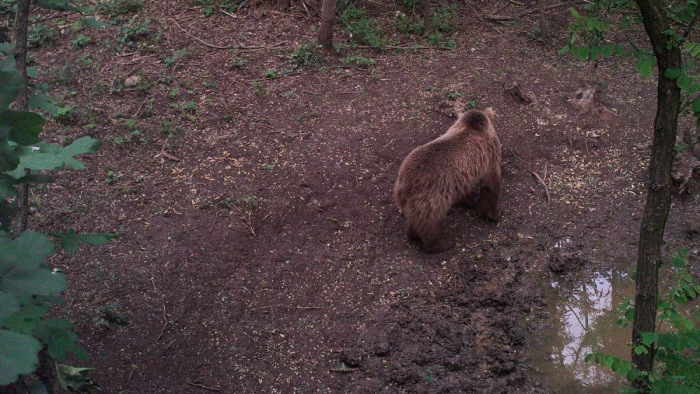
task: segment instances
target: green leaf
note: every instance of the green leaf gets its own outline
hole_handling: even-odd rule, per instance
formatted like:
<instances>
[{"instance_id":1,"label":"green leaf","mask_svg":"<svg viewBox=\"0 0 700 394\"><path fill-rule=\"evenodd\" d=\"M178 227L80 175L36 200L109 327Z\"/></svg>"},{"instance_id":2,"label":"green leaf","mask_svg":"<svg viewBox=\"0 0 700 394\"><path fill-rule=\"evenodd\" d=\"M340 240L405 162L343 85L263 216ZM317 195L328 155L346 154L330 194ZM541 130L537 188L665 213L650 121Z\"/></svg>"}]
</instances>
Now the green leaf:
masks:
<instances>
[{"instance_id":1,"label":"green leaf","mask_svg":"<svg viewBox=\"0 0 700 394\"><path fill-rule=\"evenodd\" d=\"M627 321L632 321L634 317L634 308L630 308L625 311L624 316Z\"/></svg>"},{"instance_id":2,"label":"green leaf","mask_svg":"<svg viewBox=\"0 0 700 394\"><path fill-rule=\"evenodd\" d=\"M25 111L17 111L5 110L0 113L0 127L4 126L10 131L10 139L22 145L29 145L38 143L40 140L38 137L46 121L37 113Z\"/></svg>"},{"instance_id":3,"label":"green leaf","mask_svg":"<svg viewBox=\"0 0 700 394\"><path fill-rule=\"evenodd\" d=\"M21 157L21 163L25 168L33 170L52 170L60 168L64 166L64 160L59 157L59 156L52 154L37 152L27 155Z\"/></svg>"},{"instance_id":4,"label":"green leaf","mask_svg":"<svg viewBox=\"0 0 700 394\"><path fill-rule=\"evenodd\" d=\"M36 93L29 96L28 103L29 109L33 110L38 108L46 111L51 114L55 114L58 110L58 108L50 98L48 95L41 93Z\"/></svg>"},{"instance_id":5,"label":"green leaf","mask_svg":"<svg viewBox=\"0 0 700 394\"><path fill-rule=\"evenodd\" d=\"M9 56L0 61L0 71L16 71L16 62L13 56L7 55Z\"/></svg>"},{"instance_id":6,"label":"green leaf","mask_svg":"<svg viewBox=\"0 0 700 394\"><path fill-rule=\"evenodd\" d=\"M682 89L683 91L687 91L693 83L693 78L685 74L680 74L676 82L678 87Z\"/></svg>"},{"instance_id":7,"label":"green leaf","mask_svg":"<svg viewBox=\"0 0 700 394\"><path fill-rule=\"evenodd\" d=\"M110 26L107 24L103 22L97 21L96 19L92 18L83 18L82 21L86 26L91 28L102 29Z\"/></svg>"},{"instance_id":8,"label":"green leaf","mask_svg":"<svg viewBox=\"0 0 700 394\"><path fill-rule=\"evenodd\" d=\"M645 347L640 345L641 346L639 346L634 347L634 350L635 354L639 355L642 354L646 354L648 353L648 349Z\"/></svg>"},{"instance_id":9,"label":"green leaf","mask_svg":"<svg viewBox=\"0 0 700 394\"><path fill-rule=\"evenodd\" d=\"M603 56L607 58L608 57L612 56L614 48L613 45L609 45L611 44L601 47L601 52Z\"/></svg>"},{"instance_id":10,"label":"green leaf","mask_svg":"<svg viewBox=\"0 0 700 394\"><path fill-rule=\"evenodd\" d=\"M653 70L653 63L650 59L645 57L646 58L640 59L637 63L637 70L643 78L650 78L652 74Z\"/></svg>"},{"instance_id":11,"label":"green leaf","mask_svg":"<svg viewBox=\"0 0 700 394\"><path fill-rule=\"evenodd\" d=\"M37 354L42 348L41 343L34 338L30 336L12 331L0 329L0 386L4 385L8 385L16 381L19 375L32 373L36 368L38 364L38 359Z\"/></svg>"},{"instance_id":12,"label":"green leaf","mask_svg":"<svg viewBox=\"0 0 700 394\"><path fill-rule=\"evenodd\" d=\"M651 346L658 337L659 336L655 333L642 333L641 336L641 343L642 343L647 347L651 347Z\"/></svg>"},{"instance_id":13,"label":"green leaf","mask_svg":"<svg viewBox=\"0 0 700 394\"><path fill-rule=\"evenodd\" d=\"M99 385L96 384L89 375L89 372L93 370L92 368L79 368L62 364L58 364L56 369L60 386L65 390L71 392L92 392L92 390L99 390Z\"/></svg>"},{"instance_id":14,"label":"green leaf","mask_svg":"<svg viewBox=\"0 0 700 394\"><path fill-rule=\"evenodd\" d=\"M42 317L48 313L48 307L42 305L30 304L22 307L19 311L8 318L3 323L6 328L24 334L31 335Z\"/></svg>"},{"instance_id":15,"label":"green leaf","mask_svg":"<svg viewBox=\"0 0 700 394\"><path fill-rule=\"evenodd\" d=\"M40 7L50 9L61 11L72 11L79 12L79 8L76 7L69 4L68 0L34 0L34 4Z\"/></svg>"},{"instance_id":16,"label":"green leaf","mask_svg":"<svg viewBox=\"0 0 700 394\"><path fill-rule=\"evenodd\" d=\"M14 186L15 182L15 179L8 175L4 174L0 174L0 197L4 199L9 199L13 198L17 196L17 191Z\"/></svg>"},{"instance_id":17,"label":"green leaf","mask_svg":"<svg viewBox=\"0 0 700 394\"><path fill-rule=\"evenodd\" d=\"M626 50L623 46L619 45L615 45L614 47L614 51L617 56L621 57L625 57L629 56L630 52Z\"/></svg>"},{"instance_id":18,"label":"green leaf","mask_svg":"<svg viewBox=\"0 0 700 394\"><path fill-rule=\"evenodd\" d=\"M675 80L676 79L682 74L682 70L677 68L671 68L665 70L664 75L666 78Z\"/></svg>"},{"instance_id":19,"label":"green leaf","mask_svg":"<svg viewBox=\"0 0 700 394\"><path fill-rule=\"evenodd\" d=\"M698 47L694 47L693 51L692 49L691 57L695 58L696 57L699 55L700 55L700 46L696 46Z\"/></svg>"},{"instance_id":20,"label":"green leaf","mask_svg":"<svg viewBox=\"0 0 700 394\"><path fill-rule=\"evenodd\" d=\"M81 359L85 359L89 356L81 347L77 345L78 338L76 334L71 331L73 324L64 319L42 320L33 333L39 340L47 346L50 356L55 359L62 361L68 359L68 353L72 353L77 357Z\"/></svg>"},{"instance_id":21,"label":"green leaf","mask_svg":"<svg viewBox=\"0 0 700 394\"><path fill-rule=\"evenodd\" d=\"M0 322L1 322L18 311L20 308L19 300L17 298L15 294L6 292L0 291Z\"/></svg>"},{"instance_id":22,"label":"green leaf","mask_svg":"<svg viewBox=\"0 0 700 394\"><path fill-rule=\"evenodd\" d=\"M27 74L28 78L34 79L39 77L40 75L39 71L34 67L28 67L27 70Z\"/></svg>"},{"instance_id":23,"label":"green leaf","mask_svg":"<svg viewBox=\"0 0 700 394\"><path fill-rule=\"evenodd\" d=\"M21 73L14 71L0 71L0 110L7 109L17 96L22 88L23 80Z\"/></svg>"},{"instance_id":24,"label":"green leaf","mask_svg":"<svg viewBox=\"0 0 700 394\"><path fill-rule=\"evenodd\" d=\"M80 242L92 245L106 245L110 239L117 238L117 236L113 234L77 234L71 232L60 235L62 247L73 254L77 252Z\"/></svg>"},{"instance_id":25,"label":"green leaf","mask_svg":"<svg viewBox=\"0 0 700 394\"><path fill-rule=\"evenodd\" d=\"M588 58L589 50L587 47L571 46L571 54L576 58L581 60L585 60Z\"/></svg>"},{"instance_id":26,"label":"green leaf","mask_svg":"<svg viewBox=\"0 0 700 394\"><path fill-rule=\"evenodd\" d=\"M40 266L53 251L53 244L44 234L31 232L24 232L20 237L12 241L0 245L0 268L0 291L16 293L21 301L33 296L59 296L66 286L65 278L60 274Z\"/></svg>"},{"instance_id":27,"label":"green leaf","mask_svg":"<svg viewBox=\"0 0 700 394\"><path fill-rule=\"evenodd\" d=\"M579 13L572 7L570 7L569 10L571 14L574 18L579 19L581 18Z\"/></svg>"},{"instance_id":28,"label":"green leaf","mask_svg":"<svg viewBox=\"0 0 700 394\"><path fill-rule=\"evenodd\" d=\"M76 140L71 144L62 149L62 153L71 157L86 153L95 153L101 146L101 142L88 136L80 138Z\"/></svg>"},{"instance_id":29,"label":"green leaf","mask_svg":"<svg viewBox=\"0 0 700 394\"><path fill-rule=\"evenodd\" d=\"M23 251L26 255L26 262L32 266L37 266L40 264L54 252L54 245L45 234L36 232L26 231L21 234L20 237L12 241L9 245L13 245Z\"/></svg>"}]
</instances>

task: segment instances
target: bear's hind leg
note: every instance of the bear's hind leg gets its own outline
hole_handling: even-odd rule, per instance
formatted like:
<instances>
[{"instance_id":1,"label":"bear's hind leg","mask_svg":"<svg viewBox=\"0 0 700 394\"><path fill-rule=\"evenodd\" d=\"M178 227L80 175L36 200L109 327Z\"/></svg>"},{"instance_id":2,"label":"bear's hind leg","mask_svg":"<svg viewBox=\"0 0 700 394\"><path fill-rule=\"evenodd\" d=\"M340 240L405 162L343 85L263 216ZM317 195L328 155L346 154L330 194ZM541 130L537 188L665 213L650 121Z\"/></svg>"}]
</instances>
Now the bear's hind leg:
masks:
<instances>
[{"instance_id":1,"label":"bear's hind leg","mask_svg":"<svg viewBox=\"0 0 700 394\"><path fill-rule=\"evenodd\" d=\"M489 219L493 221L498 221L501 215L501 211L498 207L501 183L500 175L494 173L485 178L481 188L481 196L483 203L483 214Z\"/></svg>"}]
</instances>

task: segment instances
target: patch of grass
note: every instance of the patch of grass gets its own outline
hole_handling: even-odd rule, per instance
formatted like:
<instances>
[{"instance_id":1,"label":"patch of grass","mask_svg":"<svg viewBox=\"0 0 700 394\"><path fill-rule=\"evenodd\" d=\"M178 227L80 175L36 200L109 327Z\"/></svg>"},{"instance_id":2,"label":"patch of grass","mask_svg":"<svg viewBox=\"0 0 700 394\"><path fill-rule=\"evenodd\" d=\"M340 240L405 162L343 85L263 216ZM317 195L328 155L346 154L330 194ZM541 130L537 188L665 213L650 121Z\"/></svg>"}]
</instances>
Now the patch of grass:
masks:
<instances>
[{"instance_id":1,"label":"patch of grass","mask_svg":"<svg viewBox=\"0 0 700 394\"><path fill-rule=\"evenodd\" d=\"M206 16L210 16L215 13L218 8L220 8L230 13L234 13L238 11L246 2L245 0L198 0L197 3L201 5L202 9L201 10L202 14Z\"/></svg>"},{"instance_id":2,"label":"patch of grass","mask_svg":"<svg viewBox=\"0 0 700 394\"><path fill-rule=\"evenodd\" d=\"M299 67L307 67L314 66L319 64L322 58L321 54L317 51L314 45L310 43L305 43L295 50L291 57L294 63Z\"/></svg>"},{"instance_id":3,"label":"patch of grass","mask_svg":"<svg viewBox=\"0 0 700 394\"><path fill-rule=\"evenodd\" d=\"M340 19L346 31L350 35L353 42L362 45L368 45L374 48L381 49L387 45L387 40L383 31L377 21L369 18L364 10L359 8L353 3L349 3L341 15Z\"/></svg>"},{"instance_id":4,"label":"patch of grass","mask_svg":"<svg viewBox=\"0 0 700 394\"><path fill-rule=\"evenodd\" d=\"M320 116L318 112L314 111L312 111L312 112L304 114L301 115L296 118L297 123L303 123L307 121L307 120L314 119L318 118Z\"/></svg>"},{"instance_id":5,"label":"patch of grass","mask_svg":"<svg viewBox=\"0 0 700 394\"><path fill-rule=\"evenodd\" d=\"M422 35L424 28L422 22L417 22L412 19L407 15L401 11L397 11L396 15L396 19L393 23L393 26L401 33L405 36L418 35Z\"/></svg>"},{"instance_id":6,"label":"patch of grass","mask_svg":"<svg viewBox=\"0 0 700 394\"><path fill-rule=\"evenodd\" d=\"M82 48L92 43L92 39L89 37L83 35L79 35L78 37L71 41L73 48Z\"/></svg>"},{"instance_id":7,"label":"patch of grass","mask_svg":"<svg viewBox=\"0 0 700 394\"><path fill-rule=\"evenodd\" d=\"M179 87L175 87L169 92L169 96L171 100L175 100L178 98L181 89Z\"/></svg>"},{"instance_id":8,"label":"patch of grass","mask_svg":"<svg viewBox=\"0 0 700 394\"><path fill-rule=\"evenodd\" d=\"M28 37L27 41L29 46L33 48L37 48L52 40L52 38L58 33L55 29L51 27L46 24L34 24L28 27Z\"/></svg>"},{"instance_id":9,"label":"patch of grass","mask_svg":"<svg viewBox=\"0 0 700 394\"><path fill-rule=\"evenodd\" d=\"M99 326L105 327L118 326L124 326L129 324L130 320L126 314L121 310L118 303L112 303L100 309L99 314L99 318L97 324Z\"/></svg>"},{"instance_id":10,"label":"patch of grass","mask_svg":"<svg viewBox=\"0 0 700 394\"><path fill-rule=\"evenodd\" d=\"M159 36L155 34L151 31L151 20L138 21L136 20L132 20L121 27L121 36L117 41L124 47L132 49L152 49L152 45L159 40Z\"/></svg>"},{"instance_id":11,"label":"patch of grass","mask_svg":"<svg viewBox=\"0 0 700 394\"><path fill-rule=\"evenodd\" d=\"M459 98L465 97L465 94L461 92L455 91L450 91L445 93L447 99L451 100L455 100Z\"/></svg>"},{"instance_id":12,"label":"patch of grass","mask_svg":"<svg viewBox=\"0 0 700 394\"><path fill-rule=\"evenodd\" d=\"M165 65L170 67L176 64L178 60L179 60L184 57L187 53L187 49L181 49L173 52L173 56L164 60Z\"/></svg>"},{"instance_id":13,"label":"patch of grass","mask_svg":"<svg viewBox=\"0 0 700 394\"><path fill-rule=\"evenodd\" d=\"M192 114L196 113L196 103L193 101L188 101L183 104L180 105L180 109L184 111L185 112Z\"/></svg>"},{"instance_id":14,"label":"patch of grass","mask_svg":"<svg viewBox=\"0 0 700 394\"><path fill-rule=\"evenodd\" d=\"M277 71L273 70L266 70L264 74L264 78L275 78L277 75Z\"/></svg>"},{"instance_id":15,"label":"patch of grass","mask_svg":"<svg viewBox=\"0 0 700 394\"><path fill-rule=\"evenodd\" d=\"M144 0L113 0L109 1L101 1L96 7L97 12L105 16L114 17L138 12L143 8L144 4Z\"/></svg>"},{"instance_id":16,"label":"patch of grass","mask_svg":"<svg viewBox=\"0 0 700 394\"><path fill-rule=\"evenodd\" d=\"M429 45L434 46L439 46L441 41L443 37L443 33L436 32L435 33L428 35L428 41Z\"/></svg>"},{"instance_id":17,"label":"patch of grass","mask_svg":"<svg viewBox=\"0 0 700 394\"><path fill-rule=\"evenodd\" d=\"M361 68L369 68L375 65L376 61L372 58L367 58L360 56L354 56L350 57L340 58L339 61L344 65L355 65Z\"/></svg>"},{"instance_id":18,"label":"patch of grass","mask_svg":"<svg viewBox=\"0 0 700 394\"><path fill-rule=\"evenodd\" d=\"M246 65L249 61L249 60L242 58L234 57L229 64L230 69L239 69Z\"/></svg>"},{"instance_id":19,"label":"patch of grass","mask_svg":"<svg viewBox=\"0 0 700 394\"><path fill-rule=\"evenodd\" d=\"M61 107L59 106L57 112L52 115L52 119L58 123L63 124L67 124L71 123L74 119L72 108L68 107Z\"/></svg>"},{"instance_id":20,"label":"patch of grass","mask_svg":"<svg viewBox=\"0 0 700 394\"><path fill-rule=\"evenodd\" d=\"M458 17L456 13L456 9L453 5L448 7L443 7L437 10L434 10L431 19L431 23L434 30L444 33L449 33L453 32L457 23Z\"/></svg>"},{"instance_id":21,"label":"patch of grass","mask_svg":"<svg viewBox=\"0 0 700 394\"><path fill-rule=\"evenodd\" d=\"M260 94L262 93L267 94L269 91L269 89L264 86L261 81L256 81L252 83L253 92L256 94Z\"/></svg>"}]
</instances>

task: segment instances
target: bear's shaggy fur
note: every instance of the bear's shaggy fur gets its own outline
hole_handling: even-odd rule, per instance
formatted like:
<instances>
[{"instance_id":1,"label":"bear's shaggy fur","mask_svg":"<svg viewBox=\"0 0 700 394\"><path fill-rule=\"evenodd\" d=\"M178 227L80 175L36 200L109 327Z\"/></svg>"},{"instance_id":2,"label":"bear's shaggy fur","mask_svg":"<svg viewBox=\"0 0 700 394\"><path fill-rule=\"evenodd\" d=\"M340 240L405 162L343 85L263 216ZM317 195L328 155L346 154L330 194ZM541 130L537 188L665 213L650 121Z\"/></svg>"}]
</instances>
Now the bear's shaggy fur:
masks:
<instances>
[{"instance_id":1,"label":"bear's shaggy fur","mask_svg":"<svg viewBox=\"0 0 700 394\"><path fill-rule=\"evenodd\" d=\"M441 238L440 225L453 205L461 203L469 203L474 191L480 191L484 214L489 220L497 221L501 218L498 206L501 178L501 144L492 124L494 113L490 107L484 111L472 110L460 114L459 118L444 135L412 151L402 163L394 189L394 196L408 223L408 237L420 239L424 251L435 253L447 250L454 246L454 242Z\"/></svg>"}]
</instances>

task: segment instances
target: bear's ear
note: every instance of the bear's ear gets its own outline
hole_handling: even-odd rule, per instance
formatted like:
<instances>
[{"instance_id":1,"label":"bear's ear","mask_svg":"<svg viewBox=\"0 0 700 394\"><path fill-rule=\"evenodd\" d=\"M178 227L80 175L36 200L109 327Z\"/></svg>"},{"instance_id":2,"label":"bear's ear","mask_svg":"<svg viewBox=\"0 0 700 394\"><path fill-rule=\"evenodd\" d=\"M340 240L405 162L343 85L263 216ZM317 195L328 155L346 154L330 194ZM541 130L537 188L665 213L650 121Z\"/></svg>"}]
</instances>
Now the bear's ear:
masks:
<instances>
[{"instance_id":1,"label":"bear's ear","mask_svg":"<svg viewBox=\"0 0 700 394\"><path fill-rule=\"evenodd\" d=\"M495 119L495 114L492 108L490 107L489 107L485 109L484 112L491 122L492 121Z\"/></svg>"}]
</instances>

